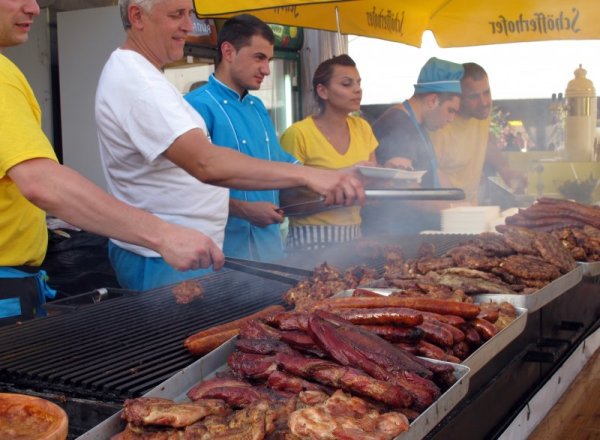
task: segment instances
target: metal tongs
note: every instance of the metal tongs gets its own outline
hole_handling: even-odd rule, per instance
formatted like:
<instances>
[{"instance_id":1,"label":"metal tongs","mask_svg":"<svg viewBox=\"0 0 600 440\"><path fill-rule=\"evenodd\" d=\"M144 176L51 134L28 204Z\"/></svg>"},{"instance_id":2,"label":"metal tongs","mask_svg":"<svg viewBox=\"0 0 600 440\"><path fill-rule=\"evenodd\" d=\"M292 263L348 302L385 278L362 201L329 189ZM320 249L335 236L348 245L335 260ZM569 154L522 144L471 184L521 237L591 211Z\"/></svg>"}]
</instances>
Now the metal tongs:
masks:
<instances>
[{"instance_id":1,"label":"metal tongs","mask_svg":"<svg viewBox=\"0 0 600 440\"><path fill-rule=\"evenodd\" d=\"M309 277L313 275L313 271L299 268L272 263L261 262L257 261L231 257L226 256L224 266L231 269L288 284L296 285L302 277Z\"/></svg>"},{"instance_id":2,"label":"metal tongs","mask_svg":"<svg viewBox=\"0 0 600 440\"><path fill-rule=\"evenodd\" d=\"M421 201L430 200L463 200L465 196L464 190L457 188L422 188L368 188L364 191L368 201L386 201L391 202L398 201L417 200ZM289 217L310 215L328 210L340 208L340 205L326 205L324 197L304 187L296 187L280 190L280 212L284 215Z\"/></svg>"}]
</instances>

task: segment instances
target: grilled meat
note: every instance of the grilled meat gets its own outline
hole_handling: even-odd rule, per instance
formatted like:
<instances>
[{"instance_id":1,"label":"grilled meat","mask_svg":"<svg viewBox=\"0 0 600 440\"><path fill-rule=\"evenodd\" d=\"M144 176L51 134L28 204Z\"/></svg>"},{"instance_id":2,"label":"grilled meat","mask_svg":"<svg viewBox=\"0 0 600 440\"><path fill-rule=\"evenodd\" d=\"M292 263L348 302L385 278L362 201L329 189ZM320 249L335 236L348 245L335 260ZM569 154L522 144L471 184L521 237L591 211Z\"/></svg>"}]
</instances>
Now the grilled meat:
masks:
<instances>
[{"instance_id":1,"label":"grilled meat","mask_svg":"<svg viewBox=\"0 0 600 440\"><path fill-rule=\"evenodd\" d=\"M408 407L412 403L409 395L402 389L386 382L375 379L358 369L342 366L334 362L289 355L281 353L276 355L278 364L287 372L310 380L314 380L322 384L338 388L368 397L394 407Z\"/></svg>"},{"instance_id":2,"label":"grilled meat","mask_svg":"<svg viewBox=\"0 0 600 440\"><path fill-rule=\"evenodd\" d=\"M507 244L518 253L535 255L536 251L534 245L536 234L527 228L515 226L501 225L496 227L503 235Z\"/></svg>"},{"instance_id":3,"label":"grilled meat","mask_svg":"<svg viewBox=\"0 0 600 440\"><path fill-rule=\"evenodd\" d=\"M465 244L453 248L446 253L452 258L454 264L452 265L473 269L488 270L499 265L500 259L496 257L489 257L484 250L474 245Z\"/></svg>"},{"instance_id":4,"label":"grilled meat","mask_svg":"<svg viewBox=\"0 0 600 440\"><path fill-rule=\"evenodd\" d=\"M181 304L186 304L190 303L194 300L203 296L204 292L202 287L199 281L195 280L188 280L182 282L178 284L172 288L172 293L176 299L176 303Z\"/></svg>"},{"instance_id":5,"label":"grilled meat","mask_svg":"<svg viewBox=\"0 0 600 440\"><path fill-rule=\"evenodd\" d=\"M535 248L539 253L543 259L557 267L558 267L561 273L566 273L576 268L576 262L572 256L556 237L548 233L542 232L538 232L534 243Z\"/></svg>"},{"instance_id":6,"label":"grilled meat","mask_svg":"<svg viewBox=\"0 0 600 440\"><path fill-rule=\"evenodd\" d=\"M209 415L218 415L222 416L228 414L230 411L229 407L221 400L211 399L206 399L190 403L176 403L168 399L145 397L141 397L136 399L130 399L126 400L122 416L123 419L134 425L154 425L167 426L177 428L187 426Z\"/></svg>"},{"instance_id":7,"label":"grilled meat","mask_svg":"<svg viewBox=\"0 0 600 440\"><path fill-rule=\"evenodd\" d=\"M560 276L560 272L557 267L536 256L530 255L513 255L506 257L499 266L511 274L524 280L541 280L550 281L559 277Z\"/></svg>"},{"instance_id":8,"label":"grilled meat","mask_svg":"<svg viewBox=\"0 0 600 440\"><path fill-rule=\"evenodd\" d=\"M445 285L454 289L459 289L467 294L486 293L492 293L513 294L515 293L510 286L500 281L493 281L489 279L479 277L478 278L450 273L439 274L434 272L432 272L427 275L437 283Z\"/></svg>"},{"instance_id":9,"label":"grilled meat","mask_svg":"<svg viewBox=\"0 0 600 440\"><path fill-rule=\"evenodd\" d=\"M191 401L195 401L204 398L209 391L214 388L236 387L237 388L251 388L252 384L239 379L231 377L220 378L219 376L211 379L203 381L193 387L187 392L187 396Z\"/></svg>"},{"instance_id":10,"label":"grilled meat","mask_svg":"<svg viewBox=\"0 0 600 440\"><path fill-rule=\"evenodd\" d=\"M322 404L297 410L290 415L288 424L292 433L300 438L309 438L315 440L391 440L409 428L407 417L397 412L390 412L381 414L367 404L364 400L347 394L341 391L337 391Z\"/></svg>"},{"instance_id":11,"label":"grilled meat","mask_svg":"<svg viewBox=\"0 0 600 440\"><path fill-rule=\"evenodd\" d=\"M514 251L507 243L503 235L493 232L483 232L468 242L480 248L489 256L505 256L514 253Z\"/></svg>"}]
</instances>

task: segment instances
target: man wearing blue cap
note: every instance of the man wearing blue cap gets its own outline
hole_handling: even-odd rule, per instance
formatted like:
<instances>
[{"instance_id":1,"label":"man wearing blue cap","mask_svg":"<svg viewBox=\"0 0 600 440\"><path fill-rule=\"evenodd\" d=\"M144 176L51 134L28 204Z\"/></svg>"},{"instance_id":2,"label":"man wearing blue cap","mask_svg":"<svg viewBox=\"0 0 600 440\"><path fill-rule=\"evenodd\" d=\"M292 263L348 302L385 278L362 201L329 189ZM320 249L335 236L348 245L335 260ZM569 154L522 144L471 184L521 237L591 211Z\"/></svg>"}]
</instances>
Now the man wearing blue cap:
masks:
<instances>
[{"instance_id":1,"label":"man wearing blue cap","mask_svg":"<svg viewBox=\"0 0 600 440\"><path fill-rule=\"evenodd\" d=\"M435 152L428 133L439 129L452 121L460 108L461 80L464 72L463 65L436 58L430 58L420 72L413 96L409 99L388 109L374 122L372 128L380 144L376 152L377 162L385 167L421 170L427 171L422 180L422 187L435 188L451 186L447 178L439 173ZM399 203L392 205L381 205L364 209L365 225L368 234L396 232L405 233L415 233L424 229L439 229L439 203L431 202L418 202L417 204ZM437 215L423 216L428 212L436 212Z\"/></svg>"},{"instance_id":2,"label":"man wearing blue cap","mask_svg":"<svg viewBox=\"0 0 600 440\"><path fill-rule=\"evenodd\" d=\"M461 80L464 70L462 65L431 57L421 69L413 96L409 99L388 109L373 123L373 130L380 144L376 152L378 162L386 167L399 168L411 168L428 171L423 178L423 187L440 187L435 153L427 131L436 131L451 122L460 108Z\"/></svg>"}]
</instances>

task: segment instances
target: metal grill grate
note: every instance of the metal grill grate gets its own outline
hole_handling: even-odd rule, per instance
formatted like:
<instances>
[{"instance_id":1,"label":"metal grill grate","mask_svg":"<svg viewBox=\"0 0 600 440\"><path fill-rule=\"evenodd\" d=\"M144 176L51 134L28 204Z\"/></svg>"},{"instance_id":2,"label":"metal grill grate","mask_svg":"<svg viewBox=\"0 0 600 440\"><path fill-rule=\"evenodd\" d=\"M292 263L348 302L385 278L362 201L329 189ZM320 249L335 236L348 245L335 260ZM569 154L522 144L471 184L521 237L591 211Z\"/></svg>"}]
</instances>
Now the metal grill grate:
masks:
<instances>
[{"instance_id":1,"label":"metal grill grate","mask_svg":"<svg viewBox=\"0 0 600 440\"><path fill-rule=\"evenodd\" d=\"M270 305L282 303L282 295L290 285L250 275L228 270L198 279L204 288L204 297L189 304L177 304L169 286L135 295L119 298L80 308L74 312L27 322L19 326L0 328L0 382L9 383L16 387L55 392L104 401L119 401L141 395L196 360L182 345L186 337L202 329L240 318Z\"/></svg>"}]
</instances>

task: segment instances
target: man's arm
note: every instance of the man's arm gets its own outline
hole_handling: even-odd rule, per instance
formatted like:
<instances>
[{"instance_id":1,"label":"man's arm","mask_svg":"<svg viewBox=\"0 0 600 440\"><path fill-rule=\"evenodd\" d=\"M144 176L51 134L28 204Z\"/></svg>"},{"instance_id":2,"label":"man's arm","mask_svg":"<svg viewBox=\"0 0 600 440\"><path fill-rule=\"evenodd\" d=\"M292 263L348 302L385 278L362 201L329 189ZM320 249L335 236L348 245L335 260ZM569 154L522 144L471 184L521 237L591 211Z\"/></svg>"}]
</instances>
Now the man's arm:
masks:
<instances>
[{"instance_id":1,"label":"man's arm","mask_svg":"<svg viewBox=\"0 0 600 440\"><path fill-rule=\"evenodd\" d=\"M75 171L52 160L39 158L21 162L8 170L8 175L15 183L21 192L30 202L49 213L87 231L152 249L159 253L170 265L179 270L186 270L212 266L218 270L223 266L224 257L218 246L208 237L195 230L170 224L149 213L130 206L113 197Z\"/></svg>"},{"instance_id":2,"label":"man's arm","mask_svg":"<svg viewBox=\"0 0 600 440\"><path fill-rule=\"evenodd\" d=\"M325 195L327 204L341 204L350 205L357 201L363 205L365 198L363 186L357 178L346 172L319 169L284 163L270 162L250 157L234 150L213 145L200 129L192 129L177 138L165 152L165 157L185 170L190 174L205 183L232 188L259 190L263 189L286 188L297 186L306 186L318 193Z\"/></svg>"},{"instance_id":3,"label":"man's arm","mask_svg":"<svg viewBox=\"0 0 600 440\"><path fill-rule=\"evenodd\" d=\"M486 164L496 171L508 186L516 190L522 190L526 188L527 184L527 177L519 171L510 168L508 161L504 156L494 140L490 137L487 147L485 160Z\"/></svg>"},{"instance_id":4,"label":"man's arm","mask_svg":"<svg viewBox=\"0 0 600 440\"><path fill-rule=\"evenodd\" d=\"M247 202L231 198L230 197L229 208L229 215L244 219L257 226L262 228L275 223L282 223L285 217L278 211L278 207L272 203L268 202Z\"/></svg>"}]
</instances>

